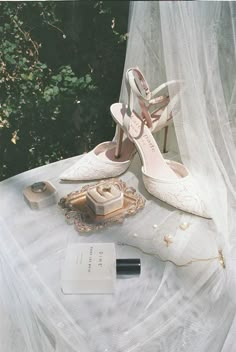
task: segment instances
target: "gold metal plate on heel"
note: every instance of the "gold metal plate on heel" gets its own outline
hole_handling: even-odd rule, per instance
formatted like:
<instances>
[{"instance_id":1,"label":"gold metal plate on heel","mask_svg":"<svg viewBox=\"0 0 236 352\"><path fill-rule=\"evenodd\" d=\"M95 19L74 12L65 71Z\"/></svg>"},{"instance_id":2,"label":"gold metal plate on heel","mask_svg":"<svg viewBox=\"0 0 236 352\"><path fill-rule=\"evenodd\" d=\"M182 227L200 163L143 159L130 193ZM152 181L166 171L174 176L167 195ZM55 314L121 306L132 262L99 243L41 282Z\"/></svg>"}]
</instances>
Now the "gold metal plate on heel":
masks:
<instances>
[{"instance_id":1,"label":"gold metal plate on heel","mask_svg":"<svg viewBox=\"0 0 236 352\"><path fill-rule=\"evenodd\" d=\"M97 184L83 186L79 191L72 192L65 197L61 198L58 204L64 213L67 221L70 224L74 223L75 229L79 232L88 232L104 228L106 226L116 223L122 223L126 217L135 214L145 206L145 199L141 195L136 193L136 191L133 187L129 187L126 183L119 179L114 178L112 179L99 181ZM124 199L123 203L123 207L106 215L96 215L88 205L86 201L86 196L88 191L96 186L108 186L109 184L118 188L123 194Z\"/></svg>"}]
</instances>

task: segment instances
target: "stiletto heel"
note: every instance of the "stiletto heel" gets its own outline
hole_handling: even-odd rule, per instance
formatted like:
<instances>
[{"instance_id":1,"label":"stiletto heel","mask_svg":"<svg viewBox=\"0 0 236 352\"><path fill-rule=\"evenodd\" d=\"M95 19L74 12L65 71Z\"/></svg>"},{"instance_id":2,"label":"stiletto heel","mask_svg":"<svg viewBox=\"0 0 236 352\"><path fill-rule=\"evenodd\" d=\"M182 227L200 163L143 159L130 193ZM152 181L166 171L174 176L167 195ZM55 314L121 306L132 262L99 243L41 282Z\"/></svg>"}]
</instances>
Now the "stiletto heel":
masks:
<instances>
[{"instance_id":1,"label":"stiletto heel","mask_svg":"<svg viewBox=\"0 0 236 352\"><path fill-rule=\"evenodd\" d=\"M121 154L122 145L123 141L123 135L124 133L122 129L118 126L118 130L117 145L115 151L115 158L118 159L120 158Z\"/></svg>"},{"instance_id":2,"label":"stiletto heel","mask_svg":"<svg viewBox=\"0 0 236 352\"><path fill-rule=\"evenodd\" d=\"M169 126L166 126L164 129L164 136L163 149L163 153L167 153L167 144L168 130Z\"/></svg>"}]
</instances>

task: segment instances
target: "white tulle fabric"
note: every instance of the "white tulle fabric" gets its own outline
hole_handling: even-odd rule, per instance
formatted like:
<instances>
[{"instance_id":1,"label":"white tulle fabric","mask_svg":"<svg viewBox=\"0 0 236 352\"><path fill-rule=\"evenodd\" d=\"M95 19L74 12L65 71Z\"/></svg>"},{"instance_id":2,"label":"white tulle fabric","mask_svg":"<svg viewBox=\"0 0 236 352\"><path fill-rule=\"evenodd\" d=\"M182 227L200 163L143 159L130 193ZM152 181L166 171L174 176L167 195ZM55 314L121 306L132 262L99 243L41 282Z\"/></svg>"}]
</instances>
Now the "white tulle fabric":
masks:
<instances>
[{"instance_id":1,"label":"white tulle fabric","mask_svg":"<svg viewBox=\"0 0 236 352\"><path fill-rule=\"evenodd\" d=\"M123 223L107 228L102 232L80 237L67 223L57 207L50 207L39 212L31 211L23 201L22 189L35 181L49 179L57 188L61 197L82 186L60 182L59 175L81 159L74 158L33 170L8 180L0 184L0 211L0 282L1 286L0 303L0 352L78 352L230 352L235 351L236 301L236 252L235 193L236 180L235 117L236 107L235 62L236 6L234 2L178 2L136 1L131 3L128 45L124 73L128 67L139 66L147 79L151 89L168 80L176 79L185 80L187 87L180 100L181 114L174 116L174 127L169 134L169 153L165 158L172 160L181 160L190 171L207 200L207 204L212 220L181 212L150 195L145 190L141 177L141 165L137 156L121 179L136 188L147 200L143 210ZM117 242L117 257L142 257L142 272L140 277L116 281L116 293L112 296L64 296L60 287L60 272L68 242ZM120 101L126 100L125 89L123 82ZM221 249L224 256L226 268L222 264ZM156 140L161 143L163 136L161 132Z\"/></svg>"},{"instance_id":2,"label":"white tulle fabric","mask_svg":"<svg viewBox=\"0 0 236 352\"><path fill-rule=\"evenodd\" d=\"M184 295L186 311L182 311L181 304L176 310L177 317L167 326L178 342L177 346L169 339L170 333L161 329L164 319L159 311L154 313L159 330L159 338L167 341L163 351L230 351L236 348L229 333L233 331L230 323L235 320L236 274L235 265L236 253L235 226L236 204L235 200L236 180L235 116L236 110L236 42L235 37L236 23L236 2L132 2L131 7L129 34L131 39L128 44L125 69L133 65L140 67L152 88L166 80L183 80L187 87L180 95L180 114L173 113L174 129L169 140L169 150L176 152L177 156L190 171L206 201L207 208L212 217L210 222L201 222L202 226L201 231L206 234L210 226L214 228L211 245L208 238L200 236L197 228L191 230L186 246L183 251L178 251L186 239L180 237L171 244L171 254L168 258L178 263L181 257L187 262L187 257L194 258L196 249L216 246L223 253L226 267L217 275L209 264L205 266L205 271L197 277L195 282L185 281L180 291L174 295L180 300ZM137 246L166 259L157 237L156 241L143 233L135 240ZM157 295L168 295L167 288L172 276L172 270L169 270ZM167 303L161 310L169 317L172 313ZM205 298L206 291L212 296L207 309ZM174 233L167 221L165 225L167 234ZM193 216L190 222L197 226L200 220ZM125 88L123 84L121 99L125 99ZM179 218L175 218L174 225L178 229ZM229 317L225 314L230 308L234 309ZM204 252L199 252L197 258L204 257ZM209 275L218 278L209 281ZM204 322L204 327L199 326L199 321ZM189 291L190 286L193 293L190 298ZM197 299L199 307L192 302ZM162 138L161 134L157 139L160 143ZM174 95L170 88L170 98ZM150 334L150 340L156 341ZM227 305L224 297L228 297ZM202 265L195 262L195 266ZM208 335L203 333L204 328ZM143 329L147 326L144 322Z\"/></svg>"}]
</instances>

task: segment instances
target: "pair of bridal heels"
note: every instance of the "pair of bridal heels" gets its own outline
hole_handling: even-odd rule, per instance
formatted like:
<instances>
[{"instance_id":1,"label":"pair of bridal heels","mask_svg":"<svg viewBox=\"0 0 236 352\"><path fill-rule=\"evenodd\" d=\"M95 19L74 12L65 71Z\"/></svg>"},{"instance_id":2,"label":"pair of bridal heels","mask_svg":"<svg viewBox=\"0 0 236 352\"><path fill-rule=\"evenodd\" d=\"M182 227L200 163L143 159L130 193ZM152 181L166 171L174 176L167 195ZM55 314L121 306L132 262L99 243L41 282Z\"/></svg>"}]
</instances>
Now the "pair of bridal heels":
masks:
<instances>
[{"instance_id":1,"label":"pair of bridal heels","mask_svg":"<svg viewBox=\"0 0 236 352\"><path fill-rule=\"evenodd\" d=\"M84 180L88 181L119 176L127 170L137 150L142 160L142 174L144 185L148 192L157 198L179 209L202 217L209 218L205 205L201 198L199 190L192 176L184 165L174 161L164 159L154 138L153 134L165 128L164 150L165 152L168 127L172 120L172 115L173 109L177 106L179 99L179 92L183 82L179 81L170 81L165 83L151 91L141 71L137 68L129 68L126 73L126 84L128 96L128 104L118 103L111 105L110 110L113 118L117 125L117 141L105 142L100 144L84 156L61 175L59 179L69 181ZM168 91L168 87L172 87L176 93L170 101ZM139 106L134 108L135 101L134 97L136 97ZM138 112L134 109L138 108Z\"/></svg>"}]
</instances>

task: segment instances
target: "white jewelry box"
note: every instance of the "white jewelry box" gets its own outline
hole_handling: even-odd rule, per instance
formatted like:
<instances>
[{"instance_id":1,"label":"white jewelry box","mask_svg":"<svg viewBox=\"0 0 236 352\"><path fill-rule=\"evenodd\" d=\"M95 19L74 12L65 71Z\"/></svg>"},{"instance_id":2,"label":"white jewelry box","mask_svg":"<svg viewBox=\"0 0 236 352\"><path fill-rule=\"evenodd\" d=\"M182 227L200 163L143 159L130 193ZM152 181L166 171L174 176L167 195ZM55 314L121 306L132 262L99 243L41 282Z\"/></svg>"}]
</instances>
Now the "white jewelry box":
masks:
<instances>
[{"instance_id":1,"label":"white jewelry box","mask_svg":"<svg viewBox=\"0 0 236 352\"><path fill-rule=\"evenodd\" d=\"M58 194L56 189L52 184L51 182L47 181L43 181L41 182L37 182L27 187L23 190L24 199L31 209L38 210L57 203L58 199Z\"/></svg>"},{"instance_id":2,"label":"white jewelry box","mask_svg":"<svg viewBox=\"0 0 236 352\"><path fill-rule=\"evenodd\" d=\"M93 188L89 189L86 195L86 201L88 206L92 209L95 214L99 215L103 215L103 216L113 212L123 207L124 198L123 196L123 192L119 190L116 186L110 183L104 184L96 186Z\"/></svg>"}]
</instances>

